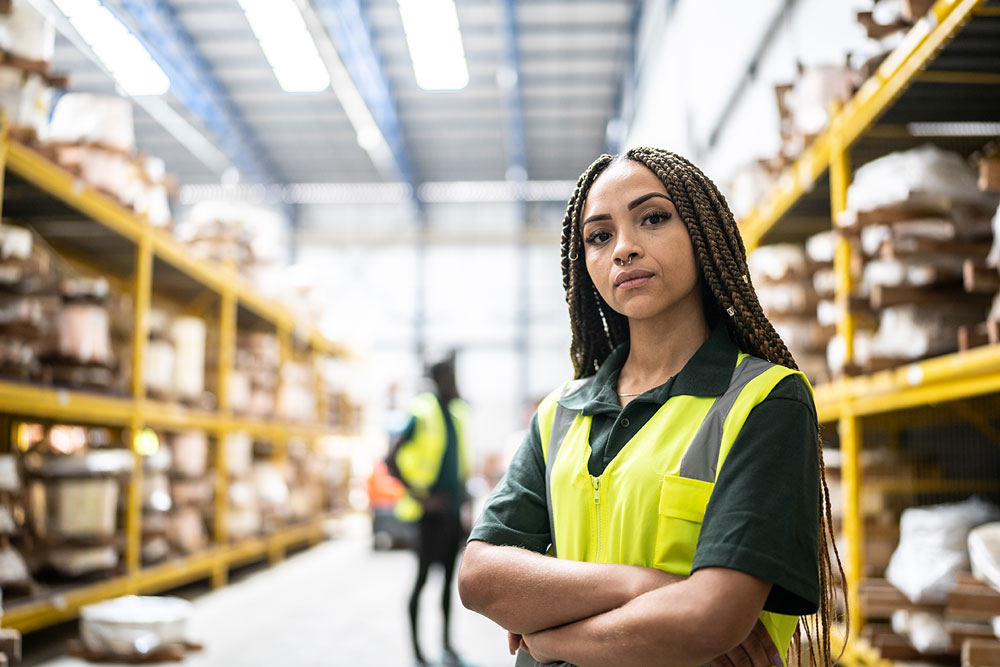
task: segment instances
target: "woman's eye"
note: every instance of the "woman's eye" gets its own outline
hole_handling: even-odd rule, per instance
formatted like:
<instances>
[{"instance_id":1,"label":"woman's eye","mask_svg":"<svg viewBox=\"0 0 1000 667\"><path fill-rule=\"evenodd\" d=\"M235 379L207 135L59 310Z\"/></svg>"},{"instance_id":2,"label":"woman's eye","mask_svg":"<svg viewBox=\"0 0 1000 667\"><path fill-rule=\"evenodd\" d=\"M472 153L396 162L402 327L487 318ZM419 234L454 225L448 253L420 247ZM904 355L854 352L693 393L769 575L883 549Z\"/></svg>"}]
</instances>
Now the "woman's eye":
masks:
<instances>
[{"instance_id":1,"label":"woman's eye","mask_svg":"<svg viewBox=\"0 0 1000 667\"><path fill-rule=\"evenodd\" d=\"M603 231L595 231L586 236L585 240L589 244L594 244L606 242L610 237L610 233Z\"/></svg>"},{"instance_id":2,"label":"woman's eye","mask_svg":"<svg viewBox=\"0 0 1000 667\"><path fill-rule=\"evenodd\" d=\"M667 221L671 218L671 214L668 212L652 212L643 217L643 221L649 224L656 225Z\"/></svg>"}]
</instances>

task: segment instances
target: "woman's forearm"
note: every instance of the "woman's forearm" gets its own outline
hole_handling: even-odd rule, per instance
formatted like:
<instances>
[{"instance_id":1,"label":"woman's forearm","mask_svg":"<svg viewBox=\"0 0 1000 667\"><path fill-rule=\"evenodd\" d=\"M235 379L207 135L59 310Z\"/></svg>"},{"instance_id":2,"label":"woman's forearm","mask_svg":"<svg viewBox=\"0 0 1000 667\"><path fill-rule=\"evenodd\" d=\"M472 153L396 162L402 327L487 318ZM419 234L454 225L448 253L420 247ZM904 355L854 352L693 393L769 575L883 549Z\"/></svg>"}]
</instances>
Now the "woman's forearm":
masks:
<instances>
[{"instance_id":1,"label":"woman's forearm","mask_svg":"<svg viewBox=\"0 0 1000 667\"><path fill-rule=\"evenodd\" d=\"M583 667L646 667L660 665L679 667L705 664L736 646L750 634L770 587L768 583L734 571L718 570L703 576L693 577L672 586L662 587L640 596L622 606L573 623L524 636L523 641L535 659L541 662L561 660Z\"/></svg>"},{"instance_id":2,"label":"woman's forearm","mask_svg":"<svg viewBox=\"0 0 1000 667\"><path fill-rule=\"evenodd\" d=\"M654 569L615 564L588 563L552 558L519 548L497 546L474 540L467 547L459 575L459 592L466 607L486 616L508 630L518 634L530 633L575 622L619 607L641 594L684 579Z\"/></svg>"}]
</instances>

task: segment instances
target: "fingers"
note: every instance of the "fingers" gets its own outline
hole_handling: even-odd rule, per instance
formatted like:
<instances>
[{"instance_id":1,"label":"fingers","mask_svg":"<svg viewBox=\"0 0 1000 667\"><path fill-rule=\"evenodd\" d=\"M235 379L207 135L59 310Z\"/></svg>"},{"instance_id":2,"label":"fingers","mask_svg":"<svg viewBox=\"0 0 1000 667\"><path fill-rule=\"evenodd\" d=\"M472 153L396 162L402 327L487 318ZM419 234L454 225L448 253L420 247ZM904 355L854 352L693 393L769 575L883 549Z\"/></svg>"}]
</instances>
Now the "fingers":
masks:
<instances>
[{"instance_id":1,"label":"fingers","mask_svg":"<svg viewBox=\"0 0 1000 667\"><path fill-rule=\"evenodd\" d=\"M777 667L784 667L784 663L780 654L763 623L759 619L746 641L741 645L749 657L752 667L767 667L773 665Z\"/></svg>"},{"instance_id":2,"label":"fingers","mask_svg":"<svg viewBox=\"0 0 1000 667\"><path fill-rule=\"evenodd\" d=\"M710 667L733 667L734 664L727 653L716 658L710 663Z\"/></svg>"},{"instance_id":3,"label":"fingers","mask_svg":"<svg viewBox=\"0 0 1000 667\"><path fill-rule=\"evenodd\" d=\"M508 646L510 654L514 655L520 646L522 641L521 635L510 632L508 632Z\"/></svg>"}]
</instances>

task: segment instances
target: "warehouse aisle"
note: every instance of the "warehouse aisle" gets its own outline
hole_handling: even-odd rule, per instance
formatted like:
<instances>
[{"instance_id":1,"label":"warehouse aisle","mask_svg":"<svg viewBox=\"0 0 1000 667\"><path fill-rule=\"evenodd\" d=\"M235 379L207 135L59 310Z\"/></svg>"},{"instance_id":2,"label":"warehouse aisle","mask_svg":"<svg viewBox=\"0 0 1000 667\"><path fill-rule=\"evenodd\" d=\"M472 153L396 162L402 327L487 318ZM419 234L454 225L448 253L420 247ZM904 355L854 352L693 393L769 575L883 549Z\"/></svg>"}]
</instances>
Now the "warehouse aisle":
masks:
<instances>
[{"instance_id":1,"label":"warehouse aisle","mask_svg":"<svg viewBox=\"0 0 1000 667\"><path fill-rule=\"evenodd\" d=\"M366 519L357 519L339 525L337 538L295 555L275 567L264 569L239 582L196 599L190 637L205 642L204 652L194 653L182 664L192 667L266 666L311 667L350 666L405 667L411 664L405 605L417 563L408 551L372 552ZM506 667L514 662L506 652L506 635L488 620L462 608L455 593L453 618L455 643L463 658L474 667ZM439 574L432 574L422 600L422 645L429 658L440 656ZM38 663L47 667L81 667L90 663L69 657Z\"/></svg>"}]
</instances>

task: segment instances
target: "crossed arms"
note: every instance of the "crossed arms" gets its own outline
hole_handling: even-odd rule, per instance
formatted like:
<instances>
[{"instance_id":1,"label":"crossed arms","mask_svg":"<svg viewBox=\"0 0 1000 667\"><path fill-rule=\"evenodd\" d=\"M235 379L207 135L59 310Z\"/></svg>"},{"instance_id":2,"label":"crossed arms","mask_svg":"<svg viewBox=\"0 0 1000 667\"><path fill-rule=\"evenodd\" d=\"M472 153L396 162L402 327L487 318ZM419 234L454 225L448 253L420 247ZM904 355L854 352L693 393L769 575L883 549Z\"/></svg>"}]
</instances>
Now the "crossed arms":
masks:
<instances>
[{"instance_id":1,"label":"crossed arms","mask_svg":"<svg viewBox=\"0 0 1000 667\"><path fill-rule=\"evenodd\" d=\"M484 615L521 638L521 646L540 662L563 660L582 667L668 665L673 666L702 665L739 647L746 665L782 664L770 653L775 649L757 619L772 585L767 581L732 569L704 568L685 578L653 569L626 565L589 563L552 558L519 548L474 541L467 546L459 575L459 594L466 607Z\"/></svg>"}]
</instances>

